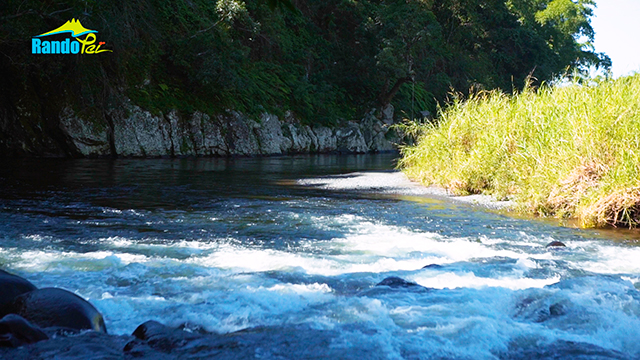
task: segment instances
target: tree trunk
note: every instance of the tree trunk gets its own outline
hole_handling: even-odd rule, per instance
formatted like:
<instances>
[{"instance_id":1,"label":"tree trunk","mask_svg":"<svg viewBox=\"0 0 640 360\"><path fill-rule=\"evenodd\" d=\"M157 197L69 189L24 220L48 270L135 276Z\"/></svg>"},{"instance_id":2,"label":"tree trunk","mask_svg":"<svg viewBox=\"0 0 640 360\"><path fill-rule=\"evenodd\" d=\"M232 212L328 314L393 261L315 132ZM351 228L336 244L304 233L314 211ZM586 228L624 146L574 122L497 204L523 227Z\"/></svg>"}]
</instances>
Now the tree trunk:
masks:
<instances>
[{"instance_id":1,"label":"tree trunk","mask_svg":"<svg viewBox=\"0 0 640 360\"><path fill-rule=\"evenodd\" d=\"M386 85L379 98L380 105L384 107L390 103L393 98L397 93L402 85L413 80L411 77L404 77L397 79L395 83L392 88L388 91L386 91Z\"/></svg>"}]
</instances>

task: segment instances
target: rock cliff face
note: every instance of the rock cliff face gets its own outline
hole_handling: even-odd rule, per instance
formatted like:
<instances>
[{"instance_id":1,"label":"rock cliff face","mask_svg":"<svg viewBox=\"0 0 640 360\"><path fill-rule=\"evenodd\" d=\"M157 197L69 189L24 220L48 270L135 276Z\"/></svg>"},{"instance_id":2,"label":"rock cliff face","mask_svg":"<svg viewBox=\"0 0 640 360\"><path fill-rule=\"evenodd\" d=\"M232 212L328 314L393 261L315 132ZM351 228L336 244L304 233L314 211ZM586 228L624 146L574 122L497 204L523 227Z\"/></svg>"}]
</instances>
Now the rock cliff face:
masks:
<instances>
[{"instance_id":1,"label":"rock cliff face","mask_svg":"<svg viewBox=\"0 0 640 360\"><path fill-rule=\"evenodd\" d=\"M122 107L111 110L101 119L83 119L67 106L60 113L60 127L69 146L75 149L77 154L92 156L152 157L165 156L243 156L333 152L352 153L377 152L394 150L398 141L389 129L394 109L384 109L381 118L376 117L373 111L365 116L359 123L351 122L336 128L303 125L289 113L282 120L274 115L265 113L258 119L251 119L235 111L227 116L212 117L199 111L187 116L180 116L176 111L155 115L126 100Z\"/></svg>"}]
</instances>

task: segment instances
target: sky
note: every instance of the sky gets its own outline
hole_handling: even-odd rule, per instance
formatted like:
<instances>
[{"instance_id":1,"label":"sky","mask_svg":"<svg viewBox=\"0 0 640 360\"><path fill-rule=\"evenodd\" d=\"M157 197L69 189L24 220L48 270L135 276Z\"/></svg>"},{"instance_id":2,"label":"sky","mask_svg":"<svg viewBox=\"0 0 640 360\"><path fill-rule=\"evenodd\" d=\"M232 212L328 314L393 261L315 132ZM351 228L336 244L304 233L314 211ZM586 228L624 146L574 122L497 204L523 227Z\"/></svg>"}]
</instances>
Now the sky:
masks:
<instances>
[{"instance_id":1,"label":"sky","mask_svg":"<svg viewBox=\"0 0 640 360\"><path fill-rule=\"evenodd\" d=\"M613 65L612 69L614 77L627 75L633 72L640 72L640 0L596 0L597 7L594 12L594 16L590 22L595 31L595 48L597 52L603 52L608 55L612 59Z\"/></svg>"}]
</instances>

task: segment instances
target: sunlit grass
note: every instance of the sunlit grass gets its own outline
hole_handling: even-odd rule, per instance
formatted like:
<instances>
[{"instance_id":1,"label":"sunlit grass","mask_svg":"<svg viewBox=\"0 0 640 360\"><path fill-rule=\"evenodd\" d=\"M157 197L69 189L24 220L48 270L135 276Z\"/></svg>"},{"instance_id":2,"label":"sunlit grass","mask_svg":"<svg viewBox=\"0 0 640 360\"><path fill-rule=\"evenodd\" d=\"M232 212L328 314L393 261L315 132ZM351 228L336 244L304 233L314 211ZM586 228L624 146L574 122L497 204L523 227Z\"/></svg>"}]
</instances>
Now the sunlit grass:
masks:
<instances>
[{"instance_id":1,"label":"sunlit grass","mask_svg":"<svg viewBox=\"0 0 640 360\"><path fill-rule=\"evenodd\" d=\"M526 90L510 97L499 92L485 92L473 95L467 101L456 101L440 114L437 125L409 125L409 129L419 134L417 144L403 148L400 165L409 177L426 184L443 186L454 194L484 193L515 200L519 211L547 216L576 217L586 227L613 225L634 227L640 224L640 74L615 80L604 80L588 86L576 84L558 87L542 87L536 91Z\"/></svg>"}]
</instances>

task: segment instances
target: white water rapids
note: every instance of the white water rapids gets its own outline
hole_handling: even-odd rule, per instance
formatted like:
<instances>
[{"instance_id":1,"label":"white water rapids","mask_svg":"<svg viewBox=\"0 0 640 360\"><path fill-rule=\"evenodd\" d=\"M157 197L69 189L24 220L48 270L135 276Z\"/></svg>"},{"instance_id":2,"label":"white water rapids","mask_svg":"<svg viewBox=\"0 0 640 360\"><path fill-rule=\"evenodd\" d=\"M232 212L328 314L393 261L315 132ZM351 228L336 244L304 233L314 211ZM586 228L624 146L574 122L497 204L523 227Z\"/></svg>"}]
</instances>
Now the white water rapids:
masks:
<instances>
[{"instance_id":1,"label":"white water rapids","mask_svg":"<svg viewBox=\"0 0 640 360\"><path fill-rule=\"evenodd\" d=\"M206 172L193 167L180 168L169 181L165 175L176 163L156 165L162 181L149 172L117 179L107 185L90 181L82 191L64 181L45 187L23 189L15 196L4 195L0 209L0 267L23 276L39 287L59 286L85 297L103 313L110 334L129 334L142 322L152 319L168 325L226 333L259 326L296 326L332 332L326 341L329 354L342 349L344 358L361 357L363 353L382 359L421 358L458 358L479 359L545 357L549 350L562 357L589 358L640 358L640 251L629 232L612 239L613 232L571 229L539 220L518 219L464 204L444 200L379 194L385 185L376 186L375 194L326 187L341 177L317 177L326 174L344 174L373 167L369 163L323 168L302 176L284 166L268 173L261 161L284 162L293 160L282 158L273 160L245 159L262 164L260 169L247 173L251 164L236 168L216 163ZM400 287L375 286L384 279L393 276L421 285ZM544 246L554 240L565 242L566 248L552 249ZM82 177L93 170L82 167L77 176ZM305 346L301 330L299 346Z\"/></svg>"}]
</instances>

